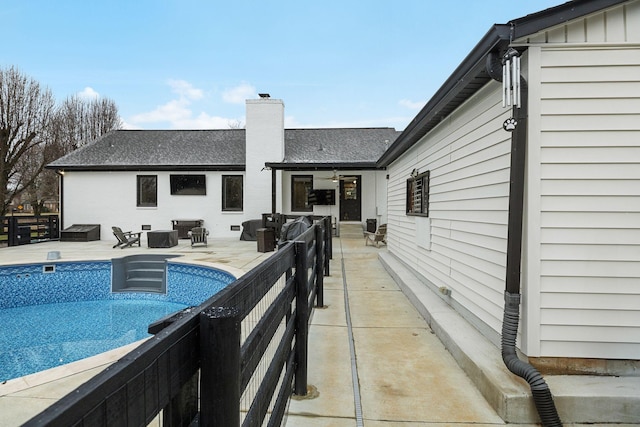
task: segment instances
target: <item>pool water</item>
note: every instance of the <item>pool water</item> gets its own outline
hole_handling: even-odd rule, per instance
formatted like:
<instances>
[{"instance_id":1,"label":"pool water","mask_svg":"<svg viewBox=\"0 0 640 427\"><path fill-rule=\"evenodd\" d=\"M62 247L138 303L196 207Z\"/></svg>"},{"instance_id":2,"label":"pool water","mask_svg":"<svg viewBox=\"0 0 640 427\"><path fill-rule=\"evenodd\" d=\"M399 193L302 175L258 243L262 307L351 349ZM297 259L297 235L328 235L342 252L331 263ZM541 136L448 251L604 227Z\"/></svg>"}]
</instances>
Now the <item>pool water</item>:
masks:
<instances>
[{"instance_id":1,"label":"pool water","mask_svg":"<svg viewBox=\"0 0 640 427\"><path fill-rule=\"evenodd\" d=\"M92 356L148 337L147 328L149 324L167 315L187 307L186 305L164 301L142 300L98 300L47 304L9 308L0 310L0 382L15 378Z\"/></svg>"},{"instance_id":2,"label":"pool water","mask_svg":"<svg viewBox=\"0 0 640 427\"><path fill-rule=\"evenodd\" d=\"M236 277L226 272L205 266L168 262L166 269L166 293L146 292L111 292L112 261L79 261L0 266L0 382L85 358L131 343L149 336L147 332L148 324L188 306L197 306L233 282Z\"/></svg>"}]
</instances>

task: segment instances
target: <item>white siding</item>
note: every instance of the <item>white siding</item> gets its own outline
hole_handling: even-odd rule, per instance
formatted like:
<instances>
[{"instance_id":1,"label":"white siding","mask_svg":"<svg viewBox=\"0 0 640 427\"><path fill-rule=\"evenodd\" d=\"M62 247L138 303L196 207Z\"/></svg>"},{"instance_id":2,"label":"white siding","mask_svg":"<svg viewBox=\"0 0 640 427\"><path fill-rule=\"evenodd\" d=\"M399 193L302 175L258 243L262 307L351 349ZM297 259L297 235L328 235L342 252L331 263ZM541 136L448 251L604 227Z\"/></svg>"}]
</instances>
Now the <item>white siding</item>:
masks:
<instances>
[{"instance_id":1,"label":"white siding","mask_svg":"<svg viewBox=\"0 0 640 427\"><path fill-rule=\"evenodd\" d=\"M397 256L438 287L447 285L452 291L451 298L463 306L485 325L498 334L501 326L505 274L509 171L510 135L501 128L510 111L501 107L500 84L492 82L427 135L421 142L408 151L389 168L390 177L388 193L389 247ZM430 215L428 219L405 215L406 181L414 167L421 172L430 170ZM427 235L419 235L426 228Z\"/></svg>"},{"instance_id":2,"label":"white siding","mask_svg":"<svg viewBox=\"0 0 640 427\"><path fill-rule=\"evenodd\" d=\"M530 137L528 253L539 254L539 260L529 260L527 281L530 290L539 290L539 297L529 294L528 313L540 321L527 323L527 354L531 356L636 359L640 357L640 180L640 8L640 1L627 4L533 37L529 40L549 43L529 48L531 64L539 64L539 70L530 81L531 96L539 95L530 112Z\"/></svg>"},{"instance_id":3,"label":"white siding","mask_svg":"<svg viewBox=\"0 0 640 427\"><path fill-rule=\"evenodd\" d=\"M529 83L528 147L523 266L522 350L529 356L634 359L640 358L640 135L640 1L633 1L518 41L528 49L522 65ZM499 333L502 315L506 254L510 135L502 130L502 123L511 113L501 107L499 84L492 81L391 165L388 194L389 250L435 285L452 288L452 305L461 309L490 339ZM423 172L431 169L430 219L405 215L406 181L414 167Z\"/></svg>"}]
</instances>

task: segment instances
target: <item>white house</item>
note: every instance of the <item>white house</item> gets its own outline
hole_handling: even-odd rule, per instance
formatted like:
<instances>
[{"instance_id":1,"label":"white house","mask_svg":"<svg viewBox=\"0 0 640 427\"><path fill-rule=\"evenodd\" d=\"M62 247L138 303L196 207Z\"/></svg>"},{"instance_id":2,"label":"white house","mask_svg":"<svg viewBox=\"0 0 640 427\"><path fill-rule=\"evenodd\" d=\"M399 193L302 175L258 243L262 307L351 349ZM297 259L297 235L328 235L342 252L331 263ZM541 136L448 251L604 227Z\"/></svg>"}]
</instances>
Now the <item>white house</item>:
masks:
<instances>
[{"instance_id":1,"label":"white house","mask_svg":"<svg viewBox=\"0 0 640 427\"><path fill-rule=\"evenodd\" d=\"M63 225L93 223L102 225L102 239L110 239L113 224L133 231L170 228L175 219L201 219L214 236L239 236L242 223L268 212L329 215L341 221L375 220L388 223L388 251L412 269L428 287L435 291L497 346L500 342L506 288L522 295L518 347L536 367L545 370L619 374L638 370L640 355L640 102L640 0L576 0L500 25L494 25L400 135L393 129L284 129L284 103L268 97L247 101L247 130L159 131L115 131L47 166L63 173ZM501 60L510 47L520 59L522 106L503 108L503 80ZM310 190L334 190L313 192L322 205L308 204ZM511 117L519 123L509 132Z\"/></svg>"},{"instance_id":2,"label":"white house","mask_svg":"<svg viewBox=\"0 0 640 427\"><path fill-rule=\"evenodd\" d=\"M246 101L246 129L212 130L121 130L110 132L97 140L51 163L47 167L58 171L62 178L61 205L63 228L76 224L101 224L101 239L115 239L111 232L112 225L131 231L172 229L175 220L201 220L213 237L239 237L244 221L262 218L262 214L275 212L296 215L331 215L337 223L342 220L364 222L368 219L381 220L387 213L378 206L386 206L386 172L377 168L376 161L400 133L389 128L284 129L284 102L264 94L258 99Z\"/></svg>"},{"instance_id":3,"label":"white house","mask_svg":"<svg viewBox=\"0 0 640 427\"><path fill-rule=\"evenodd\" d=\"M490 340L499 346L505 300L505 282L514 277L522 299L518 347L540 371L618 374L638 372L640 355L640 0L604 1L577 0L491 28L378 162L388 169L388 250L413 270L425 284L457 310ZM503 107L503 95L502 73L502 57L512 47L520 54L522 107ZM522 252L519 260L518 217L522 222ZM515 132L504 130L512 116L518 120ZM523 197L523 209L518 211L518 190ZM509 266L508 254L513 248L514 254ZM521 155L522 164L510 163Z\"/></svg>"}]
</instances>

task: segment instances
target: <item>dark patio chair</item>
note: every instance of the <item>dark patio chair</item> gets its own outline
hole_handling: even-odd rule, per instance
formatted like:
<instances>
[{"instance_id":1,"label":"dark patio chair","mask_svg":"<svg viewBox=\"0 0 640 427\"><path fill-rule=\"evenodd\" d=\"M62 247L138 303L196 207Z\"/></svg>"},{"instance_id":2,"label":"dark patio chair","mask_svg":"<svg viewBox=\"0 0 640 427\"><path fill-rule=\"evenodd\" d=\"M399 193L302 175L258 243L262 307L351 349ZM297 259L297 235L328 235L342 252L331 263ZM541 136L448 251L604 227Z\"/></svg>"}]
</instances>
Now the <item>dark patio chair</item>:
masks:
<instances>
[{"instance_id":1,"label":"dark patio chair","mask_svg":"<svg viewBox=\"0 0 640 427\"><path fill-rule=\"evenodd\" d=\"M134 233L129 231L125 232L122 231L121 228L113 226L112 228L114 236L117 238L118 242L112 248L120 247L122 249L136 244L141 247L140 237L142 233L140 232Z\"/></svg>"}]
</instances>

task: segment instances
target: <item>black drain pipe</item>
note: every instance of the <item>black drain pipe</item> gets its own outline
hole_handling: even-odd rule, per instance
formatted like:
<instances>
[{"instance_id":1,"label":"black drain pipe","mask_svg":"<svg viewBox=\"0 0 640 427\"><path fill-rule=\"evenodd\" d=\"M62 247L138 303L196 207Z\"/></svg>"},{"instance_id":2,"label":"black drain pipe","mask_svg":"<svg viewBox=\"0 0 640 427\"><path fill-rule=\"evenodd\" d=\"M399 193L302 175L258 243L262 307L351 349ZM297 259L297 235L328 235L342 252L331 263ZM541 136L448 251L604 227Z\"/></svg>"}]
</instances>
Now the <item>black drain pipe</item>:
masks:
<instances>
[{"instance_id":1,"label":"black drain pipe","mask_svg":"<svg viewBox=\"0 0 640 427\"><path fill-rule=\"evenodd\" d=\"M519 315L521 298L520 289L522 248L523 210L524 200L528 105L528 86L526 80L520 76L521 86L521 108L513 107L513 117L517 123L511 138L511 151L508 226L505 299L501 341L503 361L509 370L529 383L535 405L543 426L556 427L562 425L555 406L551 392L545 380L535 367L519 359L516 352L516 340L519 321ZM499 56L490 54L487 60L487 69L492 78L502 82L502 62Z\"/></svg>"}]
</instances>

